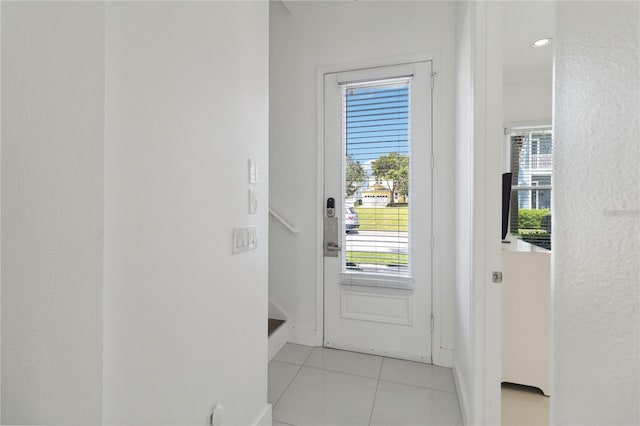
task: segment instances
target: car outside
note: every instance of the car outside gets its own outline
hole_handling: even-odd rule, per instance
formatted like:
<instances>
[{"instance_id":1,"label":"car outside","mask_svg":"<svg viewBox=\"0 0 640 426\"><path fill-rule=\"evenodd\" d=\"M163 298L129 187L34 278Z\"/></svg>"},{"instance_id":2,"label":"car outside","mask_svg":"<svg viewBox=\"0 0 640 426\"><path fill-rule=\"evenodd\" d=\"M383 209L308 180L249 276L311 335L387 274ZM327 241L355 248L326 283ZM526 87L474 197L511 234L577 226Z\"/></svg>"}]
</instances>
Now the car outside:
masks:
<instances>
[{"instance_id":1,"label":"car outside","mask_svg":"<svg viewBox=\"0 0 640 426\"><path fill-rule=\"evenodd\" d=\"M345 207L345 229L346 233L356 232L359 227L359 219L357 213L353 207Z\"/></svg>"}]
</instances>

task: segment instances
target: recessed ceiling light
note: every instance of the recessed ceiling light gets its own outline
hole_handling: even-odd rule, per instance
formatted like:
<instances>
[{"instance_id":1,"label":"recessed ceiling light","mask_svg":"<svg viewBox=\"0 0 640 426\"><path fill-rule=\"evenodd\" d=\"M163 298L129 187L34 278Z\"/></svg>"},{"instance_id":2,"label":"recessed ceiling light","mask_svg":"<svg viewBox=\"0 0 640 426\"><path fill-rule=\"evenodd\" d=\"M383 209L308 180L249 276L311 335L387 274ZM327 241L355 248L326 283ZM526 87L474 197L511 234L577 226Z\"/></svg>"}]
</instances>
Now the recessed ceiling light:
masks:
<instances>
[{"instance_id":1,"label":"recessed ceiling light","mask_svg":"<svg viewBox=\"0 0 640 426\"><path fill-rule=\"evenodd\" d=\"M532 47L537 48L546 46L550 44L552 40L551 38L541 38L543 39L536 40L532 45Z\"/></svg>"}]
</instances>

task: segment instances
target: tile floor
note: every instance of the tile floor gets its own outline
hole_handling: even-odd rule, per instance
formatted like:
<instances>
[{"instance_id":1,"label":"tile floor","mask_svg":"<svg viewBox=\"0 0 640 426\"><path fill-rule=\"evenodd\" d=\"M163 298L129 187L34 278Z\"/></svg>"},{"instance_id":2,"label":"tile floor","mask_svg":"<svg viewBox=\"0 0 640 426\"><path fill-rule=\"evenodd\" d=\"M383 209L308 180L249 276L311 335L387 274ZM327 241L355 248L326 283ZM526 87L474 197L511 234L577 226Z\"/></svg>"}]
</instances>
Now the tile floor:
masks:
<instances>
[{"instance_id":1,"label":"tile floor","mask_svg":"<svg viewBox=\"0 0 640 426\"><path fill-rule=\"evenodd\" d=\"M293 426L386 425L392 426L463 425L457 399L452 373L450 369L425 364L345 351L287 344L269 364L268 400L273 406L273 426Z\"/></svg>"}]
</instances>

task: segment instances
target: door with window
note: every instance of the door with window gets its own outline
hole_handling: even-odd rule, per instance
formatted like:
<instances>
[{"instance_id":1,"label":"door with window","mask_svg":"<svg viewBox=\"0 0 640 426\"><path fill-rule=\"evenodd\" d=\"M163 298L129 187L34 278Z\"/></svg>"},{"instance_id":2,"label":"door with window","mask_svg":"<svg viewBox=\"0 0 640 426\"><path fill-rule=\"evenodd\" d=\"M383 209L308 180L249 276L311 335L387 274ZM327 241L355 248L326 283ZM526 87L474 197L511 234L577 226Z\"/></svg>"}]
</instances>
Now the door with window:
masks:
<instances>
[{"instance_id":1,"label":"door with window","mask_svg":"<svg viewBox=\"0 0 640 426\"><path fill-rule=\"evenodd\" d=\"M428 61L403 65L329 74L325 74L324 139L324 346L427 362L431 362L431 318L432 154L431 128L432 114L432 63Z\"/></svg>"}]
</instances>

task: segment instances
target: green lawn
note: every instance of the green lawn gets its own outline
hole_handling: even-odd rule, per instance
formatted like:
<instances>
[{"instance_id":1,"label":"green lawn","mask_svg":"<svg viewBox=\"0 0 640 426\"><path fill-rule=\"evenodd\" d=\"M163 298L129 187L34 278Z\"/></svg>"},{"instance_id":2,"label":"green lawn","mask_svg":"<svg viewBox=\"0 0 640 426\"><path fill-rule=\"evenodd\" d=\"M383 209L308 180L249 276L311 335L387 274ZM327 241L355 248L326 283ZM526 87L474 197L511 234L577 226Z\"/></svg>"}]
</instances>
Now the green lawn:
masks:
<instances>
[{"instance_id":1,"label":"green lawn","mask_svg":"<svg viewBox=\"0 0 640 426\"><path fill-rule=\"evenodd\" d=\"M522 228L518 230L518 233L521 235L540 234L544 234L544 235L548 234L548 232L544 230L540 229L522 229Z\"/></svg>"},{"instance_id":2,"label":"green lawn","mask_svg":"<svg viewBox=\"0 0 640 426\"><path fill-rule=\"evenodd\" d=\"M358 215L360 224L359 230L366 231L408 231L408 207L391 207L369 208L364 208L361 206L356 206L355 209Z\"/></svg>"},{"instance_id":3,"label":"green lawn","mask_svg":"<svg viewBox=\"0 0 640 426\"><path fill-rule=\"evenodd\" d=\"M351 251L346 251L346 261L356 264L366 264L389 265L408 265L408 254L377 253L375 252Z\"/></svg>"}]
</instances>

